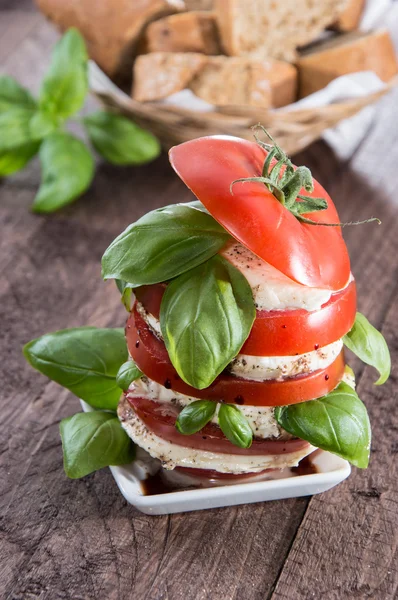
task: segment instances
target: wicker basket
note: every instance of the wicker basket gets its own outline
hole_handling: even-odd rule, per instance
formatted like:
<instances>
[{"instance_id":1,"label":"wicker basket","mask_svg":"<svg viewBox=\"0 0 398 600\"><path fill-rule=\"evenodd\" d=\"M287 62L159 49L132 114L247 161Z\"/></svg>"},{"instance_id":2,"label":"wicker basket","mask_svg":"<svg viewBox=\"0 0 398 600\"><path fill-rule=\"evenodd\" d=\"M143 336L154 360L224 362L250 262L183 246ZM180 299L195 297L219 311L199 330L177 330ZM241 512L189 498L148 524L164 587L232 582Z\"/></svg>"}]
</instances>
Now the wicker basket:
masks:
<instances>
[{"instance_id":1,"label":"wicker basket","mask_svg":"<svg viewBox=\"0 0 398 600\"><path fill-rule=\"evenodd\" d=\"M339 102L315 108L278 111L249 106L226 106L210 112L201 112L184 109L160 103L140 103L135 101L116 87L95 64L90 64L90 83L93 92L107 108L123 114L156 135L165 149L197 137L218 134L225 134L252 139L251 127L258 123L262 124L289 154L293 154L303 149L319 138L325 129L336 126L339 122L354 115L362 109L376 101L398 83L398 77L394 78L380 91L352 100Z\"/></svg>"}]
</instances>

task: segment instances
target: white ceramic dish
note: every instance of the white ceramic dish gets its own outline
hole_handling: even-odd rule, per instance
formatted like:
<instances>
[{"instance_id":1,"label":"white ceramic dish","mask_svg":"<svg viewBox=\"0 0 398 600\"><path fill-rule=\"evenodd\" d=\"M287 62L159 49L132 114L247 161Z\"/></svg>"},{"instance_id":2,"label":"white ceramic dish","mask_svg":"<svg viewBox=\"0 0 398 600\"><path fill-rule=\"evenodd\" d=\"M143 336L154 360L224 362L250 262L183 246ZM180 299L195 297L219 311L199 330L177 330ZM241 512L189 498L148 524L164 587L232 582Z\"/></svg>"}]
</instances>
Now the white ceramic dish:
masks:
<instances>
[{"instance_id":1,"label":"white ceramic dish","mask_svg":"<svg viewBox=\"0 0 398 600\"><path fill-rule=\"evenodd\" d=\"M338 484L349 476L351 469L348 462L332 454L323 451L317 452L311 463L316 466L318 472L306 475L292 476L288 469L280 472L279 478L256 482L250 482L216 487L192 489L165 493L154 495L144 495L141 483L145 478L150 467L147 454L141 451L137 461L124 467L110 467L112 473L119 488L125 499L143 513L155 515L160 515L184 512L280 499L312 495L326 491ZM94 410L81 400L82 409L86 412Z\"/></svg>"}]
</instances>

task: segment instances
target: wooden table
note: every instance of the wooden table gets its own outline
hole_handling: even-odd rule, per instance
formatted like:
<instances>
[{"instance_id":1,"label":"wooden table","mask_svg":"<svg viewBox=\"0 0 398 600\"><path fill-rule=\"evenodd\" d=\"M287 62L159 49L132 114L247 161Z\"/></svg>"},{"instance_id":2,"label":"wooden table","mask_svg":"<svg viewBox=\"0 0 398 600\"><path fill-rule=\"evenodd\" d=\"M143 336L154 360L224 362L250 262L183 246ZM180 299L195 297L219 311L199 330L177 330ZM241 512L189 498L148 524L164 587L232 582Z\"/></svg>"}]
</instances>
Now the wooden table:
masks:
<instances>
[{"instance_id":1,"label":"wooden table","mask_svg":"<svg viewBox=\"0 0 398 600\"><path fill-rule=\"evenodd\" d=\"M384 387L373 387L375 373L356 362L359 394L368 406L374 434L370 467L365 471L354 469L351 477L337 488L318 496L162 517L145 516L124 502L108 469L74 482L64 477L58 426L60 419L80 409L76 398L29 368L20 356L23 343L50 330L83 325L119 326L125 318L115 286L101 282L100 259L105 248L120 231L146 211L168 203L188 201L191 195L170 169L165 155L151 165L140 169L120 169L100 164L92 187L82 200L57 214L45 218L28 212L39 181L39 165L35 160L24 172L0 183L0 292L2 417L0 423L1 520L0 563L0 597L12 600L101 599L112 600L184 600L345 599L374 598L382 600L397 598L398 488L398 415L395 373ZM384 223L344 229L358 286L360 308L385 335L396 360L398 347L398 301L396 296L398 264L398 90L378 104L378 120L350 163L340 164L324 144L318 143L297 158L298 163L307 164L332 194L344 222L377 214ZM27 0L0 0L0 67L36 91L57 35Z\"/></svg>"}]
</instances>

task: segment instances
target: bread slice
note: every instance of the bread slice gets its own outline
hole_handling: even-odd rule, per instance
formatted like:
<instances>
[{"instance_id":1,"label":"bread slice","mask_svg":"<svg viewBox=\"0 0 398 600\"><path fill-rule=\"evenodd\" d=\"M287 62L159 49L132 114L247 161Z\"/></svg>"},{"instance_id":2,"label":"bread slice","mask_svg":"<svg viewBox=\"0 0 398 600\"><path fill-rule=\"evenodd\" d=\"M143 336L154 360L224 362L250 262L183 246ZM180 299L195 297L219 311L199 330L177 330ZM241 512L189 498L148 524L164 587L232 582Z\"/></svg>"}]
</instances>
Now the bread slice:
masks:
<instances>
[{"instance_id":1,"label":"bread slice","mask_svg":"<svg viewBox=\"0 0 398 600\"><path fill-rule=\"evenodd\" d=\"M382 30L366 34L352 33L339 36L330 41L314 46L306 51L297 64L299 72L299 93L300 97L306 96L323 88L331 81L339 76L360 71L374 71L385 83L398 73L397 61L394 48L390 37L387 31Z\"/></svg>"},{"instance_id":2,"label":"bread slice","mask_svg":"<svg viewBox=\"0 0 398 600\"><path fill-rule=\"evenodd\" d=\"M186 88L191 89L197 96L214 105L250 105L266 107L278 107L292 102L296 99L297 83L297 71L292 65L278 61L255 62L241 57L209 56L193 53L151 53L137 58L134 68L133 98L142 102L159 100Z\"/></svg>"},{"instance_id":3,"label":"bread slice","mask_svg":"<svg viewBox=\"0 0 398 600\"><path fill-rule=\"evenodd\" d=\"M133 75L133 88L132 95L135 100L142 102L155 101L166 97L188 87L192 79L204 66L206 62L206 56L198 53L168 53L158 52L138 56L134 64Z\"/></svg>"},{"instance_id":4,"label":"bread slice","mask_svg":"<svg viewBox=\"0 0 398 600\"><path fill-rule=\"evenodd\" d=\"M273 58L294 62L296 55L296 48L312 41L322 32L325 27L335 22L346 5L347 0L285 0L281 2L274 0L215 0L215 6L222 44L225 53L231 56L249 56L257 60Z\"/></svg>"},{"instance_id":5,"label":"bread slice","mask_svg":"<svg viewBox=\"0 0 398 600\"><path fill-rule=\"evenodd\" d=\"M131 78L131 68L136 47L147 24L153 20L176 12L185 9L184 0L36 0L38 7L62 32L71 26L79 29L86 41L90 55L109 76L115 79L123 79L128 74Z\"/></svg>"},{"instance_id":6,"label":"bread slice","mask_svg":"<svg viewBox=\"0 0 398 600\"><path fill-rule=\"evenodd\" d=\"M214 14L209 11L193 11L169 16L156 21L150 24L146 30L145 39L146 52L197 52L210 55L216 55L221 53L216 22Z\"/></svg>"},{"instance_id":7,"label":"bread slice","mask_svg":"<svg viewBox=\"0 0 398 600\"><path fill-rule=\"evenodd\" d=\"M349 0L348 4L346 8L341 14L335 24L333 24L333 28L341 32L349 32L357 29L361 18L365 3L365 0Z\"/></svg>"}]
</instances>

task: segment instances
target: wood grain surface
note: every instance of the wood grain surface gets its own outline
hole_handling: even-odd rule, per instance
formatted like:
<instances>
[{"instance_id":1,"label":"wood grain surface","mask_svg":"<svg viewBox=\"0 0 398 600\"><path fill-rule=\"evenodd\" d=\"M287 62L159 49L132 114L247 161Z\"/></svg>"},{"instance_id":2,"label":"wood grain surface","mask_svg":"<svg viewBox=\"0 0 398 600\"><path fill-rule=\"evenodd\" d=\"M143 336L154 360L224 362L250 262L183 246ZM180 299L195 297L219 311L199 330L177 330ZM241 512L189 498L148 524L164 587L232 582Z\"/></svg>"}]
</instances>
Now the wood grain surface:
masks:
<instances>
[{"instance_id":1,"label":"wood grain surface","mask_svg":"<svg viewBox=\"0 0 398 600\"><path fill-rule=\"evenodd\" d=\"M369 598L388 600L398 597L397 551L398 533L398 442L397 373L381 388L373 387L374 373L353 359L359 378L359 394L368 406L373 429L372 461L367 471L353 470L351 477L337 488L319 496L154 518L140 513L125 502L107 469L77 481L69 481L63 473L58 421L79 409L77 399L29 368L21 357L22 344L47 331L80 325L117 326L126 318L115 287L100 280L100 260L103 250L122 229L148 210L173 202L190 200L190 194L170 169L165 155L153 164L139 169L119 169L99 163L93 186L79 202L51 217L34 216L28 211L39 181L39 164L34 160L23 173L0 182L0 338L1 342L0 497L0 598L15 600L130 600L283 600L319 599L330 600ZM322 142L295 158L301 164L307 164L330 192L344 221L375 215L382 219L382 226L370 225L344 230L359 291L359 307L386 336L396 362L398 351L398 305L397 298L398 252L398 91L379 102L377 121L352 160L342 165ZM35 92L49 59L49 49L58 36L27 0L0 0L0 70L14 75Z\"/></svg>"}]
</instances>

